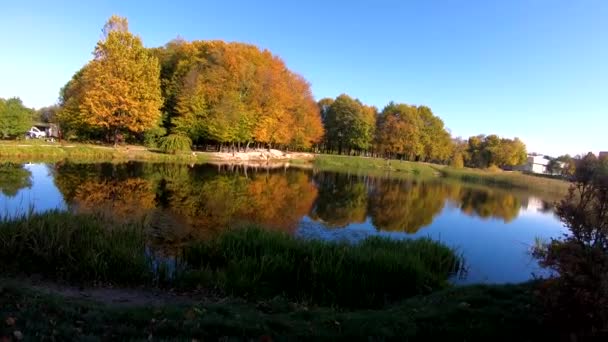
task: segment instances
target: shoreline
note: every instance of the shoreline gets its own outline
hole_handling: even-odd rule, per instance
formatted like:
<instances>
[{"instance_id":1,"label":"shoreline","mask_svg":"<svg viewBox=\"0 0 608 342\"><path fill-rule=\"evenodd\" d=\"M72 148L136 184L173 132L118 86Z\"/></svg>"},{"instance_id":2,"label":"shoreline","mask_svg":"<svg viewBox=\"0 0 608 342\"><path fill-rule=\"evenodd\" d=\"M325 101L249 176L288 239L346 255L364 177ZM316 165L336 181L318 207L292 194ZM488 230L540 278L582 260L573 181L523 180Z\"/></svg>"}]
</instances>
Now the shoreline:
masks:
<instances>
[{"instance_id":1,"label":"shoreline","mask_svg":"<svg viewBox=\"0 0 608 342\"><path fill-rule=\"evenodd\" d=\"M142 146L130 145L114 147L102 145L35 142L24 144L19 141L0 141L0 158L7 162L55 162L66 160L78 163L117 162L139 161L144 162L199 164L209 163L216 165L243 166L276 168L293 167L335 172L362 173L382 176L416 178L440 178L460 181L466 184L477 184L497 187L505 189L518 189L536 191L558 198L566 196L570 182L513 172L491 172L486 170L465 168L458 169L443 165L356 156L344 156L328 155L299 152L285 152L277 150L255 149L248 152L210 152L196 151L173 154L168 154Z\"/></svg>"}]
</instances>

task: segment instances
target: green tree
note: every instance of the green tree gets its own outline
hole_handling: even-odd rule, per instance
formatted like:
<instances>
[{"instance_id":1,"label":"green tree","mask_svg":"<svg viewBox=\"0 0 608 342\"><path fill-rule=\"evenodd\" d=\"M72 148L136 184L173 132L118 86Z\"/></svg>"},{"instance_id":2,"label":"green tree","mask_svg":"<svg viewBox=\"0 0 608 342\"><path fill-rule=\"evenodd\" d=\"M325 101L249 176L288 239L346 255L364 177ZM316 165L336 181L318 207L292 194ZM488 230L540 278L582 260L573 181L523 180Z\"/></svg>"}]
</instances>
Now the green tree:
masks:
<instances>
[{"instance_id":1,"label":"green tree","mask_svg":"<svg viewBox=\"0 0 608 342\"><path fill-rule=\"evenodd\" d=\"M468 146L466 152L467 157L466 164L471 167L486 168L492 166L504 167L505 166L516 166L525 163L527 157L526 146L519 138L511 139L501 138L495 134L486 136L484 135L473 136L468 139Z\"/></svg>"},{"instance_id":2,"label":"green tree","mask_svg":"<svg viewBox=\"0 0 608 342\"><path fill-rule=\"evenodd\" d=\"M323 105L328 107L323 109L325 117L324 123L326 132L325 136L327 145L337 148L339 154L346 149L348 150L353 149L361 151L368 150L372 145L374 133L376 117L375 108L363 105L358 99L354 99L344 93L335 99L330 105L327 100Z\"/></svg>"},{"instance_id":3,"label":"green tree","mask_svg":"<svg viewBox=\"0 0 608 342\"><path fill-rule=\"evenodd\" d=\"M55 123L57 114L60 109L60 105L50 105L52 106L43 107L37 110L37 114L36 115L40 121L47 123Z\"/></svg>"},{"instance_id":4,"label":"green tree","mask_svg":"<svg viewBox=\"0 0 608 342\"><path fill-rule=\"evenodd\" d=\"M34 111L24 106L19 98L11 98L7 100L0 98L0 138L13 138L23 134L28 131L32 123L32 118Z\"/></svg>"},{"instance_id":5,"label":"green tree","mask_svg":"<svg viewBox=\"0 0 608 342\"><path fill-rule=\"evenodd\" d=\"M161 118L160 109L162 102L160 90L160 68L158 60L144 48L141 39L129 32L127 19L113 15L105 25L103 31L103 39L97 43L94 53L94 59L85 67L80 81L82 85L77 108L86 124L106 131L109 137L113 135L113 140L116 145L118 134L122 131L140 133L158 124Z\"/></svg>"},{"instance_id":6,"label":"green tree","mask_svg":"<svg viewBox=\"0 0 608 342\"><path fill-rule=\"evenodd\" d=\"M430 108L426 106L418 106L417 111L420 118L422 125L420 132L420 141L422 145L422 149L419 158L423 161L435 161L442 162L447 161L452 153L453 147L450 134L445 128L443 122L439 117L435 116Z\"/></svg>"},{"instance_id":7,"label":"green tree","mask_svg":"<svg viewBox=\"0 0 608 342\"><path fill-rule=\"evenodd\" d=\"M31 177L31 172L20 165L9 163L0 164L0 192L8 197L12 197L16 195L21 189L26 188L30 188L32 184Z\"/></svg>"},{"instance_id":8,"label":"green tree","mask_svg":"<svg viewBox=\"0 0 608 342\"><path fill-rule=\"evenodd\" d=\"M576 160L572 157L570 155L566 154L567 155L563 155L556 158L556 161L561 162L560 174L566 177L573 177L576 171Z\"/></svg>"}]
</instances>

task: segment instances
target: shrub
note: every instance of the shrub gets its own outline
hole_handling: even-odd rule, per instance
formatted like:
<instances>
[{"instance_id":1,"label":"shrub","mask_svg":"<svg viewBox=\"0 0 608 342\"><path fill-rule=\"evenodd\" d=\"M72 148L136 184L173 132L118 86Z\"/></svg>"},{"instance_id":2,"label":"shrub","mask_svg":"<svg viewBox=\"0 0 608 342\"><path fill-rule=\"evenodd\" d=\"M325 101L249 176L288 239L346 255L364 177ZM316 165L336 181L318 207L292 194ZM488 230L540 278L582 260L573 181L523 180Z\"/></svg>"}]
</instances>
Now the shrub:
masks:
<instances>
[{"instance_id":1,"label":"shrub","mask_svg":"<svg viewBox=\"0 0 608 342\"><path fill-rule=\"evenodd\" d=\"M502 169L499 167L493 164L491 165L485 169L488 172L495 173L502 172Z\"/></svg>"},{"instance_id":2,"label":"shrub","mask_svg":"<svg viewBox=\"0 0 608 342\"><path fill-rule=\"evenodd\" d=\"M464 161L463 157L461 153L456 153L452 158L450 162L450 166L454 168L460 169L464 167Z\"/></svg>"},{"instance_id":3,"label":"shrub","mask_svg":"<svg viewBox=\"0 0 608 342\"><path fill-rule=\"evenodd\" d=\"M548 244L534 250L534 255L540 260L540 264L555 271L558 276L545 282L540 292L550 318L556 325L575 333L595 334L608 332L608 161L600 161L592 153L578 162L574 177L574 183L571 187L568 194L557 206L557 213L561 220L570 231L570 234L561 239L554 239Z\"/></svg>"},{"instance_id":4,"label":"shrub","mask_svg":"<svg viewBox=\"0 0 608 342\"><path fill-rule=\"evenodd\" d=\"M149 130L145 131L143 135L144 139L144 145L149 148L158 148L162 137L166 134L166 129L162 127L156 127Z\"/></svg>"},{"instance_id":5,"label":"shrub","mask_svg":"<svg viewBox=\"0 0 608 342\"><path fill-rule=\"evenodd\" d=\"M170 134L170 135L160 138L160 146L159 144L160 149L166 153L170 153L174 154L178 152L190 151L192 143L191 139L186 136L179 134Z\"/></svg>"}]
</instances>

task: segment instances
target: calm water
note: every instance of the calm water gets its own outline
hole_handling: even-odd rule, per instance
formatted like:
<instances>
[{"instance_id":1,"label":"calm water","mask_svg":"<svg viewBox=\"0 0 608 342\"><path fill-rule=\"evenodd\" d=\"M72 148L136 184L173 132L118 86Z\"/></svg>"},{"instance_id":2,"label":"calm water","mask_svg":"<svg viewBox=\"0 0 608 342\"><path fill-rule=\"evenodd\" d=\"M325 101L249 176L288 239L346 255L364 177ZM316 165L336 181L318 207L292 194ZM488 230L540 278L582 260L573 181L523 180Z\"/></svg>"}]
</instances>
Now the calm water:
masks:
<instances>
[{"instance_id":1,"label":"calm water","mask_svg":"<svg viewBox=\"0 0 608 342\"><path fill-rule=\"evenodd\" d=\"M490 283L520 282L532 278L533 274L544 274L528 253L536 238L558 237L565 231L547 203L533 194L514 192L484 187L473 187L458 183L438 180L424 181L321 172L298 169L257 170L252 168L205 165L179 165L138 163L116 164L0 164L0 208L6 216L34 210L40 212L55 208L80 212L105 212L118 221L144 220L154 228L156 245L168 250L193 239L203 238L230 226L246 223L256 223L270 229L283 230L301 237L356 241L371 235L381 235L399 239L429 236L458 249L464 255L468 268L467 275L454 281L461 283L485 282Z\"/></svg>"}]
</instances>

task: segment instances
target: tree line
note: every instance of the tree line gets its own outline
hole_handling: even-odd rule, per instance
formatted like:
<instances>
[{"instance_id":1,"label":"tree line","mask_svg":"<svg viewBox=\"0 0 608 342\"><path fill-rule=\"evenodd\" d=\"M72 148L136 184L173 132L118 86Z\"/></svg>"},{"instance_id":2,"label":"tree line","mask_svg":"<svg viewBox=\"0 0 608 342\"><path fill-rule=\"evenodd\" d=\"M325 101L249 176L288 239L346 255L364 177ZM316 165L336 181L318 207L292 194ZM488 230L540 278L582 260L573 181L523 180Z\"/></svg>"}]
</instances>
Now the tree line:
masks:
<instances>
[{"instance_id":1,"label":"tree line","mask_svg":"<svg viewBox=\"0 0 608 342\"><path fill-rule=\"evenodd\" d=\"M465 166L481 167L518 165L525 161L526 154L525 145L518 139L506 139L493 135L472 137L465 143L460 139L454 139L442 120L427 106L419 106L390 102L381 111L343 93L335 99L325 98L316 102L311 92L310 85L302 76L290 70L278 56L249 44L218 41L188 41L176 39L159 48L145 48L140 37L130 33L127 18L112 16L102 28L102 37L93 50L93 59L76 72L61 90L58 106L42 108L37 114L38 120L58 122L66 139L101 140L117 143L123 141L135 142L172 151L187 149L192 145L230 146L235 149L247 149L252 146L258 147L314 151L328 153L373 156L415 161L450 163L457 167ZM5 133L4 138L14 133Z\"/></svg>"}]
</instances>

